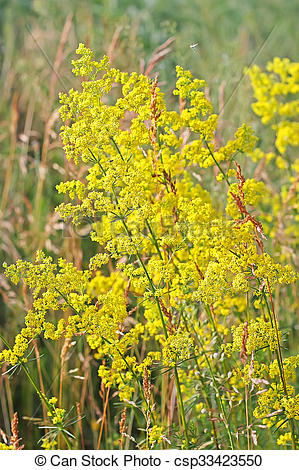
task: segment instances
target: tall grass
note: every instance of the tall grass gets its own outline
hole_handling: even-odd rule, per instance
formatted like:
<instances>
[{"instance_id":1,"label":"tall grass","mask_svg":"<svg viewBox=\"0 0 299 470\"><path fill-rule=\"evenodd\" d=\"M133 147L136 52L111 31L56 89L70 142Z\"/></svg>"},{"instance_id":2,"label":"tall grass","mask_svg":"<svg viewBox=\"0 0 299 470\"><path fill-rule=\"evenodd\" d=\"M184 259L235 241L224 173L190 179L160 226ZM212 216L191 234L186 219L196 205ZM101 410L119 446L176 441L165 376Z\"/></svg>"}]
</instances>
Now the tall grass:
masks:
<instances>
[{"instance_id":1,"label":"tall grass","mask_svg":"<svg viewBox=\"0 0 299 470\"><path fill-rule=\"evenodd\" d=\"M232 136L234 129L244 121L252 124L258 135L263 135L262 145L271 144L272 134L265 130L251 110L252 94L248 78L243 77L243 68L253 62L263 65L274 56L287 56L296 61L298 37L296 22L298 7L296 0L250 1L246 2L213 0L209 2L193 1L104 1L100 0L52 2L12 0L0 2L0 38L1 88L0 117L1 200L0 204L1 258L9 264L20 258L30 260L37 249L43 249L56 257L63 256L79 268L84 267L97 248L84 233L84 226L80 233L62 223L53 208L61 201L54 188L59 181L78 177L74 163L65 160L58 133L61 124L58 113L58 91L79 86L79 80L73 77L69 65L78 43L84 41L94 49L98 57L107 52L114 66L126 71L148 71L151 78L157 74L168 103L174 106L174 98L170 92L175 82L175 65L179 64L191 70L197 76L206 80L210 88L206 90L221 118L217 137L219 145ZM59 397L59 402L78 404L73 416L86 415L74 425L76 433L87 448L118 448L118 424L123 410L112 390L104 388L97 375L97 363L82 338L78 336L76 344L35 340L31 358L35 359L32 375L41 390ZM26 442L26 448L35 448L41 435L38 427L46 418L46 411L21 373L9 380L9 373L0 377L0 395L1 403L0 426L9 436L14 413L18 409L20 436L32 436ZM5 278L0 278L0 324L6 338L13 338L23 325L24 311L31 301L26 287L12 288ZM296 304L296 290L291 286L286 299L278 289L274 300L275 308L282 306L282 326L289 331L288 343L290 352L294 351L297 338L296 316L288 313L288 306ZM175 393L174 380L169 371L161 375L161 407L164 423L173 423L175 411ZM275 197L284 183L274 167L250 162L246 171L269 184ZM288 252L288 239L282 235L270 248L274 255ZM204 183L220 209L222 203L211 176ZM205 378L202 385L207 408L212 417L216 404L210 397ZM127 434L131 435L136 425L134 409L127 411ZM290 215L285 207L277 216L281 220ZM124 449L134 445L127 437L122 443ZM211 378L216 387L221 371ZM270 446L276 447L275 441L269 432ZM86 169L82 168L78 178L83 177ZM288 254L291 260L295 261L293 252Z\"/></svg>"}]
</instances>

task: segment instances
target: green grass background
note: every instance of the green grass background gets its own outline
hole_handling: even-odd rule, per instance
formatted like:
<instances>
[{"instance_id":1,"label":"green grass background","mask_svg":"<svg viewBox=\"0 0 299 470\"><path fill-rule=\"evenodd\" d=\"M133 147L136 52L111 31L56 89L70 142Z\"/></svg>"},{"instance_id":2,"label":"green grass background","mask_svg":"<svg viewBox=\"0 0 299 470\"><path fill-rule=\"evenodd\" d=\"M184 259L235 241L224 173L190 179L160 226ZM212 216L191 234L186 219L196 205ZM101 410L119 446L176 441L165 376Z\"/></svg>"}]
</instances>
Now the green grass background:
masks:
<instances>
[{"instance_id":1,"label":"green grass background","mask_svg":"<svg viewBox=\"0 0 299 470\"><path fill-rule=\"evenodd\" d=\"M60 121L54 118L58 103L58 91L79 85L79 81L72 76L70 62L75 56L75 50L79 42L87 43L99 57L108 51L115 34L119 30L119 37L115 48L113 65L127 71L139 71L143 63L148 63L155 49L169 38L175 36L171 51L155 68L152 75L158 74L168 103L175 102L170 92L175 82L175 65L179 64L189 69L198 77L206 80L215 110L219 110L219 90L223 89L223 133L228 139L242 122L251 123L258 132L262 127L250 108L253 99L248 77L243 76L244 67L254 62L262 66L276 55L298 61L298 23L299 4L297 0L163 0L132 1L122 0L50 0L0 0L0 186L1 190L0 239L1 261L14 262L17 258L30 259L37 248L43 248L55 256L62 255L80 265L94 253L95 247L87 238L66 236L59 221L53 214L54 208L60 201L54 187L60 180L74 174L74 165L65 162L58 136ZM22 385L22 377L16 376L10 382L1 378L0 395L0 427L9 432L9 418L14 408L29 416L40 416L38 402L29 389ZM0 277L0 324L7 338L12 338L22 325L26 293L10 288L5 279ZM61 346L51 344L46 346L49 353L44 360L45 380L54 395L57 391L54 369L60 366L54 362ZM64 45L56 79L51 66L55 60L66 18L71 25ZM27 439L31 432L31 445L35 446L39 432L34 422L22 420L21 428ZM95 399L97 391L91 379L97 370L90 361L90 399ZM37 190L43 153L45 157L44 171L45 175L40 194ZM96 413L89 417L89 424L96 421ZM3 201L3 191L6 184L7 198ZM90 438L90 446L97 435L96 431ZM84 354L84 345L78 345L79 350ZM51 91L51 79L54 85Z\"/></svg>"}]
</instances>

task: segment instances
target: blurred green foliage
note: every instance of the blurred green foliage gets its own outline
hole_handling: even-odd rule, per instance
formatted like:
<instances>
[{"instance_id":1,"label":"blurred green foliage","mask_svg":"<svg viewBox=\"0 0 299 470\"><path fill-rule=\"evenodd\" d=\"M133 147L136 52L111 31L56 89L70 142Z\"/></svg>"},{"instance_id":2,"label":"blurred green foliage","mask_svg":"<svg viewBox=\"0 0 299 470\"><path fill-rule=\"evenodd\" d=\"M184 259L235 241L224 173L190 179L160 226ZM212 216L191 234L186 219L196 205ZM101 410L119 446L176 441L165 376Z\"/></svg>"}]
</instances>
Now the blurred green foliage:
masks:
<instances>
[{"instance_id":1,"label":"blurred green foliage","mask_svg":"<svg viewBox=\"0 0 299 470\"><path fill-rule=\"evenodd\" d=\"M79 265L94 254L94 245L86 238L69 236L53 215L55 206L61 201L54 188L59 181L74 175L74 165L65 162L58 136L60 122L54 111L58 108L58 91L78 86L78 80L72 76L70 64L79 42L85 42L100 56L109 51L115 38L113 65L124 71L143 70L149 62L155 49L171 37L175 37L171 52L155 66L151 75L159 74L159 79L168 101L174 100L170 93L175 81L175 66L179 64L189 69L199 78L206 80L215 110L222 110L224 138L230 138L234 130L243 122L249 123L258 131L263 127L251 111L252 93L248 78L243 76L244 67L254 63L264 66L267 61L277 56L298 60L298 23L299 5L298 0L188 0L49 0L0 0L0 159L1 163L0 182L1 192L7 183L8 197L3 207L0 217L1 240L0 247L1 259L9 264L19 258L31 258L36 249L43 248L55 256L62 255ZM4 325L6 336L11 339L23 323L25 294L17 295L1 278L0 303L0 326ZM13 400L14 408L34 417L41 415L36 397L23 385ZM48 348L45 383L57 394L57 370L60 366L53 360L59 356L59 348L48 344L40 348ZM57 74L52 71L66 21L71 23L62 51ZM12 405L9 401L9 387L6 383L8 405L2 403L1 427L9 432L9 412ZM31 432L33 447L39 435L38 428L29 421L22 424L22 432ZM99 394L94 380L88 380L91 400ZM95 407L92 415L86 419L89 429L99 416ZM45 175L40 194L37 190L42 167ZM90 358L87 367L89 375L95 375L95 369ZM84 357L88 357L88 351L80 342L79 349ZM97 431L90 438L90 445L96 445ZM16 390L21 381L14 379Z\"/></svg>"}]
</instances>

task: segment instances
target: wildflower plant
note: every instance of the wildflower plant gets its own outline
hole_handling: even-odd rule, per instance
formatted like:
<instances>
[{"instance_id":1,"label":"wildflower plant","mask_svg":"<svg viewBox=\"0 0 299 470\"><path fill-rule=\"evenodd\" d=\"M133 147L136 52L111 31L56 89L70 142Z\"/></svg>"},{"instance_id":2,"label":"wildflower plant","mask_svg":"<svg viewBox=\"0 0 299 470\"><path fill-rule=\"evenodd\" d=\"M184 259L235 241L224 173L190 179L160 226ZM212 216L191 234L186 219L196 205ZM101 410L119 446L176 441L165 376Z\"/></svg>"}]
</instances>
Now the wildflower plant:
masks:
<instances>
[{"instance_id":1,"label":"wildflower plant","mask_svg":"<svg viewBox=\"0 0 299 470\"><path fill-rule=\"evenodd\" d=\"M0 353L0 360L11 365L21 364L32 382L26 362L26 352L36 337L42 335L47 341L84 336L98 366L98 376L103 387L116 393L123 406L119 427L121 447L125 439L137 448L200 448L206 443L211 448L251 448L258 445L257 434L267 433L264 427L277 428L277 445L297 447L296 422L299 418L299 402L294 385L298 356L283 357L283 336L273 298L278 287L293 284L297 276L291 265L280 262L265 250L266 238L263 224L259 217L259 205L268 192L265 182L243 176L247 158L267 158L256 146L257 139L251 127L244 123L225 144L219 147L215 140L218 118L205 94L205 81L194 78L190 72L178 66L176 86L173 93L179 99L179 110L169 110L157 80L135 72L128 74L111 67L107 56L98 62L90 49L80 43L77 53L80 58L73 61L73 73L82 78L81 88L60 94L62 121L61 136L67 158L83 169L80 179L62 182L56 187L65 200L56 208L63 219L76 225L87 219L93 223L90 237L97 248L87 267L81 270L63 258L55 261L44 252L37 252L34 262L20 261L5 267L5 275L15 284L23 282L32 293L32 304L25 317L25 324L11 346L5 341L7 348ZM284 154L288 145L297 145L296 101L279 105L277 96L298 92L298 65L277 59L267 68L282 77L281 85L254 66L250 71L257 101L253 108L266 124L276 115L290 118L274 125L277 150ZM43 440L43 448L53 448L59 430L70 448L74 439L73 433L67 430L66 411L38 391L39 396L46 404L52 425ZM205 175L226 195L226 201L221 209L204 185ZM128 407L133 411L130 435L126 423ZM236 411L237 405L242 407L244 415ZM177 405L170 409L170 400Z\"/></svg>"}]
</instances>

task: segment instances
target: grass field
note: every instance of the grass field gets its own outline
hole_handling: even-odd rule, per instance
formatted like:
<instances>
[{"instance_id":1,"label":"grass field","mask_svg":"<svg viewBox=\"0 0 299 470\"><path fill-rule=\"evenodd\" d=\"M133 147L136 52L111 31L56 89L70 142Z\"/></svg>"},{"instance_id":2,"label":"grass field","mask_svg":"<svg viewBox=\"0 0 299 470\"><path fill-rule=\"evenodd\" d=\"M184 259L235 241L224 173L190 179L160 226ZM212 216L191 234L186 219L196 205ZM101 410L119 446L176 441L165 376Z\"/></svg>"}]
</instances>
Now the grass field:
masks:
<instances>
[{"instance_id":1,"label":"grass field","mask_svg":"<svg viewBox=\"0 0 299 470\"><path fill-rule=\"evenodd\" d=\"M82 299L67 291L58 298L65 308L60 311L49 301L49 318L57 328L57 319L75 315L77 310L100 309L107 301L108 329L117 322L109 341L100 344L84 339L95 334L77 325L72 336L47 339L41 329L28 341L28 362L3 360L0 381L0 426L8 444L14 412L18 413L19 434L26 449L40 448L44 430L59 408L71 411L59 424L57 433L45 441L48 446L97 449L140 448L280 449L297 447L296 423L299 418L297 366L298 360L298 303L295 286L298 240L298 33L297 22L299 7L297 0L247 1L224 0L106 1L59 1L0 0L0 157L1 161L0 190L1 263L14 264L19 258L30 263L21 269L26 281L15 285L2 268L0 280L0 329L3 349L13 347L14 339L24 326L24 318L34 304L33 288L25 274L35 270L35 254L39 249L56 261L61 257L78 269L90 270L91 278L84 283L77 272L64 279ZM91 128L103 149L104 171L96 177L107 183L87 189L105 194L107 218L79 210L81 223L76 228L54 208L69 200L55 189L58 184L73 179L85 184L88 171L98 171L99 159L67 160L60 135L59 94L79 89L91 76L74 76L71 68L79 42L92 49L98 62L105 53L114 67L122 72L145 74L145 82L129 82L138 99L144 91L148 114L133 100L119 120L121 129L109 143L89 117L81 126ZM258 75L244 73L257 64L262 70L275 57L288 58L294 66L278 65L284 88L266 96ZM190 96L184 89L189 78L182 74L182 90L175 96L178 64L206 83L198 96L207 115L198 109L195 116L183 118ZM210 272L229 262L224 250L239 246L237 260L252 249L257 257L237 267L229 265L222 282L240 275L224 293ZM113 115L121 112L115 101L122 95L118 83L102 99L110 119L99 118L99 126L107 130L110 140L116 126ZM141 113L146 124L139 132L140 145L128 141L125 132ZM241 131L239 148L227 145L244 122L252 128L258 139L253 152L251 131ZM36 278L41 287L38 297L48 292L53 273L45 260L38 261L48 276L47 281ZM206 128L206 116L211 114L209 101L219 117L211 136ZM88 268L90 259L98 253L110 258L99 270ZM199 118L207 134L196 147L186 149L195 137ZM167 109L177 113L178 127L160 110L161 90ZM77 116L68 115L64 125L81 120L87 112L79 98ZM276 402L270 395L268 408L257 400L274 388L277 393ZM89 238L94 221L100 234L97 242ZM224 352L220 345L232 343L232 351ZM193 233L183 236L184 221ZM171 221L167 244L164 225ZM97 300L110 291L112 300ZM79 135L70 129L70 136L77 141ZM78 145L81 155L91 150ZM67 440L66 428L76 437ZM109 240L104 237L105 229L112 234ZM251 105L260 98L260 109ZM52 288L57 295L60 280ZM80 201L78 186L73 196ZM117 262L129 265L121 270ZM157 76L159 91L153 85ZM115 177L115 188L108 180ZM264 338L257 337L264 327Z\"/></svg>"}]
</instances>

